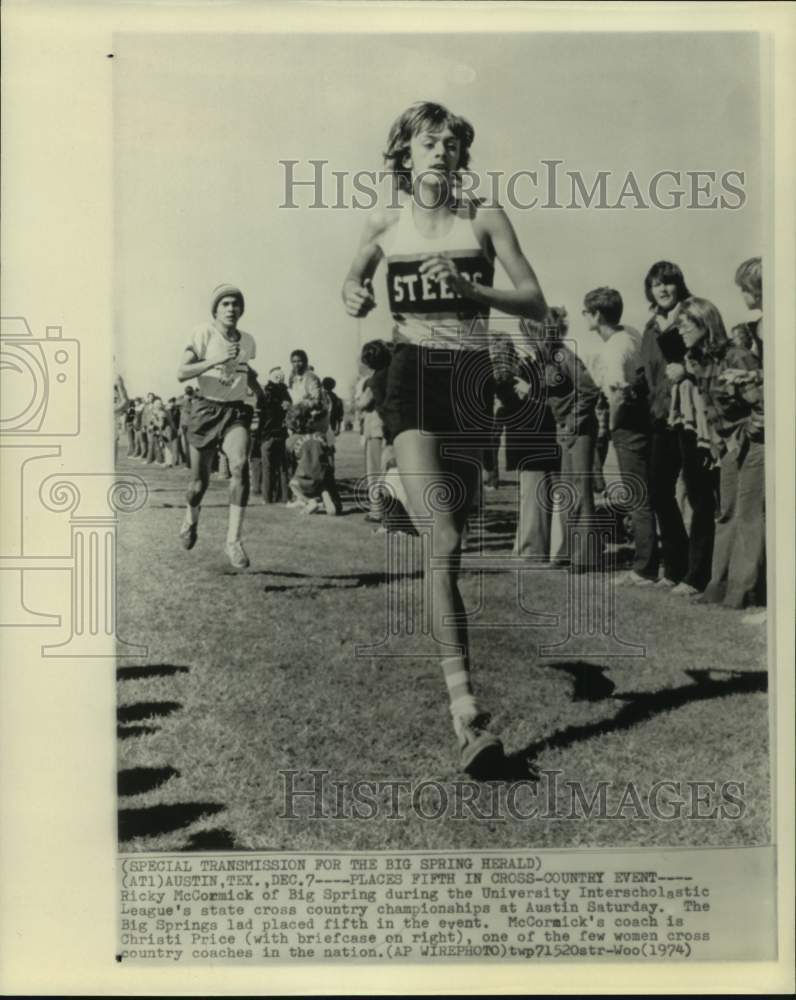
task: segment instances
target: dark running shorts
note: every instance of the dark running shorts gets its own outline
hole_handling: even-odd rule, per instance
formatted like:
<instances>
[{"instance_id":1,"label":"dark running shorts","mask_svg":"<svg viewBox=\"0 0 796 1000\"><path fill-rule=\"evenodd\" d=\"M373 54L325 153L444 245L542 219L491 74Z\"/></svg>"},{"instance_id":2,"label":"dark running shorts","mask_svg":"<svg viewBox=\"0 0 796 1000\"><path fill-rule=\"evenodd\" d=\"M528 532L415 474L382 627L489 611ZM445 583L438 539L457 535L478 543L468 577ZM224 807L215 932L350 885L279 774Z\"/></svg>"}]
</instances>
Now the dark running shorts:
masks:
<instances>
[{"instance_id":1,"label":"dark running shorts","mask_svg":"<svg viewBox=\"0 0 796 1000\"><path fill-rule=\"evenodd\" d=\"M188 443L198 449L221 443L226 432L235 425L242 425L248 430L252 421L254 412L252 407L242 402L219 402L194 395L192 400L188 422Z\"/></svg>"},{"instance_id":2,"label":"dark running shorts","mask_svg":"<svg viewBox=\"0 0 796 1000\"><path fill-rule=\"evenodd\" d=\"M494 390L493 368L488 349L451 350L425 347L409 344L396 344L387 372L385 398L378 409L385 427L385 438L390 442L405 430L421 430L427 433L478 440L492 433Z\"/></svg>"}]
</instances>

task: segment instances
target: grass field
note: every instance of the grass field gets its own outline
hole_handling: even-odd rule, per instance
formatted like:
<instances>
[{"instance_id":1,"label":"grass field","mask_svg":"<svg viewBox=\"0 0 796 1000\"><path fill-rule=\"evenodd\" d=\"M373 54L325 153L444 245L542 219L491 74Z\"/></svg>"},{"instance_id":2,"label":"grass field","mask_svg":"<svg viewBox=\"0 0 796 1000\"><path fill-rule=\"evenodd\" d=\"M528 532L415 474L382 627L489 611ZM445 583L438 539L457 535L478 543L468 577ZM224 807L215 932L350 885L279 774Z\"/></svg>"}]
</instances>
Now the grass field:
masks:
<instances>
[{"instance_id":1,"label":"grass field","mask_svg":"<svg viewBox=\"0 0 796 1000\"><path fill-rule=\"evenodd\" d=\"M537 649L566 637L567 572L521 572L521 608L562 618L546 625L517 608L518 574L497 567L463 572L462 588L467 610L482 607L471 636L475 681L507 748L510 777L523 777L529 759L560 782L579 781L589 795L605 781L610 817L567 819L568 807L533 818L500 815L483 803L479 815L390 818L384 789L376 795L382 807L377 819L334 818L333 781L432 781L453 799L457 756L439 667L420 638L412 641L409 657L355 656L355 646L373 644L386 633L385 536L375 536L351 501L350 484L362 469L358 438L347 433L338 445L338 466L347 512L340 518L306 517L254 497L245 521L245 541L253 565L247 572L232 572L224 558L227 483L214 478L203 507L198 545L188 553L178 543L186 473L122 460L119 468L145 477L151 494L144 510L120 519L118 559L118 633L123 640L149 646L148 660L122 662L118 671L119 820L121 845L126 850L445 848L750 845L769 841L768 711L765 629L744 625L738 613L696 606L670 594L618 587L614 632L624 640L647 647L643 657L580 656L577 649L540 657ZM744 783L741 818L651 818L625 798L628 781L642 793L662 780L685 782ZM510 555L517 488L509 481L487 496L482 552L491 558ZM303 816L279 818L285 811L281 770L299 771L298 784L306 787L311 769L327 770L328 819ZM505 782L483 786L493 802L511 786ZM435 815L433 789L424 811ZM421 583L409 575L402 585L418 588Z\"/></svg>"}]
</instances>

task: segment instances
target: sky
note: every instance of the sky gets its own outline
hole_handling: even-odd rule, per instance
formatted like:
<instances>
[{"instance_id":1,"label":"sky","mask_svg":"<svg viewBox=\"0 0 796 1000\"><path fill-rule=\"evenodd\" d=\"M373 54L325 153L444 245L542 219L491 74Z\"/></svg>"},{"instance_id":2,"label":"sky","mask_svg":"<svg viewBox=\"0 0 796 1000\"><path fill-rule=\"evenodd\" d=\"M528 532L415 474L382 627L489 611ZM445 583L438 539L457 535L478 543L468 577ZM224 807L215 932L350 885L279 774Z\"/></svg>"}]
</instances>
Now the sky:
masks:
<instances>
[{"instance_id":1,"label":"sky","mask_svg":"<svg viewBox=\"0 0 796 1000\"><path fill-rule=\"evenodd\" d=\"M150 390L167 397L179 393L175 372L191 330L209 319L210 292L218 283L231 282L244 289L247 309L239 325L256 337L260 374L279 363L287 369L290 350L303 346L318 374L336 377L342 395L355 377L359 347L367 339L390 336L383 265L374 283L378 308L362 322L345 315L339 292L367 216L348 204L337 208L331 171L379 171L390 123L416 100L436 100L469 119L475 128L471 167L480 173L538 171L540 205L546 197L544 160L559 159L560 203L571 200L566 171L580 171L590 188L598 171L608 171L608 203L615 204L628 171L633 171L647 202L649 180L660 171L743 171L744 204L739 208L634 208L631 196L622 208L514 208L500 196L549 304L567 306L575 340L583 333L580 312L584 292L605 284L621 290L627 323L641 328L648 316L643 277L654 260L669 259L680 263L692 292L713 300L729 325L748 317L732 278L739 262L762 251L763 235L758 38L750 34L517 34L507 35L117 35L114 48L114 315L117 364L134 396ZM297 160L296 177L312 178L311 159L327 160L328 207L312 209L312 189L296 188L296 208L286 208L284 160ZM515 189L524 203L532 196L530 179ZM510 285L498 267L496 285ZM661 187L662 197L675 183L669 179ZM740 200L727 191L729 205Z\"/></svg>"}]
</instances>

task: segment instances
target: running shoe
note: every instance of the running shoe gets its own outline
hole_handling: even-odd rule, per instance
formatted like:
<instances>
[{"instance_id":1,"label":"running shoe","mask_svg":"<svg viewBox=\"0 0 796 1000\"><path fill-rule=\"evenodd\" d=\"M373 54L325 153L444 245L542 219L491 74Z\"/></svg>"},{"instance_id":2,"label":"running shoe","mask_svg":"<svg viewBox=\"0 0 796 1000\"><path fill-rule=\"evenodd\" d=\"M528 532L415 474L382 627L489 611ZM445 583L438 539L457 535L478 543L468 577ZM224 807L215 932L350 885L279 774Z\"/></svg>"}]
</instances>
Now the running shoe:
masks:
<instances>
[{"instance_id":1,"label":"running shoe","mask_svg":"<svg viewBox=\"0 0 796 1000\"><path fill-rule=\"evenodd\" d=\"M198 523L187 523L183 522L180 529L179 536L183 547L187 550L192 549L196 543L198 535Z\"/></svg>"},{"instance_id":2,"label":"running shoe","mask_svg":"<svg viewBox=\"0 0 796 1000\"><path fill-rule=\"evenodd\" d=\"M311 499L301 508L301 513L305 515L310 515L319 511L322 505L320 500L316 499Z\"/></svg>"},{"instance_id":3,"label":"running shoe","mask_svg":"<svg viewBox=\"0 0 796 1000\"><path fill-rule=\"evenodd\" d=\"M226 554L233 568L238 569L244 569L250 566L250 562L240 540L232 542L227 542L225 549Z\"/></svg>"},{"instance_id":4,"label":"running shoe","mask_svg":"<svg viewBox=\"0 0 796 1000\"><path fill-rule=\"evenodd\" d=\"M453 715L453 723L459 746L461 766L464 771L474 777L487 776L490 770L494 771L496 763L505 757L501 740L488 729L491 716L483 712L468 718Z\"/></svg>"}]
</instances>

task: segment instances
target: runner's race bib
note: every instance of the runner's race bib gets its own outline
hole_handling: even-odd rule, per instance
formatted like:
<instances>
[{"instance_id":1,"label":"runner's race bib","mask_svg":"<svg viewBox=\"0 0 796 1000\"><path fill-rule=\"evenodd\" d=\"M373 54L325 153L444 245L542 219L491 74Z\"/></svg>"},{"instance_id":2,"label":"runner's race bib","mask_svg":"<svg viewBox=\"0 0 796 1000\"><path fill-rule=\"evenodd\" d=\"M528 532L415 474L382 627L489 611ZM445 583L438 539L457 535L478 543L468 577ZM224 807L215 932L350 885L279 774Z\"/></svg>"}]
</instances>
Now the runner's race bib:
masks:
<instances>
[{"instance_id":1,"label":"runner's race bib","mask_svg":"<svg viewBox=\"0 0 796 1000\"><path fill-rule=\"evenodd\" d=\"M422 261L416 257L408 260L392 259L388 262L387 280L390 309L393 314L434 314L449 313L460 318L474 318L485 314L488 310L481 304L473 300L463 298L451 287L447 278L440 281L419 272ZM491 286L494 274L494 265L481 254L452 257L461 275L468 281Z\"/></svg>"}]
</instances>

